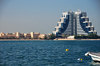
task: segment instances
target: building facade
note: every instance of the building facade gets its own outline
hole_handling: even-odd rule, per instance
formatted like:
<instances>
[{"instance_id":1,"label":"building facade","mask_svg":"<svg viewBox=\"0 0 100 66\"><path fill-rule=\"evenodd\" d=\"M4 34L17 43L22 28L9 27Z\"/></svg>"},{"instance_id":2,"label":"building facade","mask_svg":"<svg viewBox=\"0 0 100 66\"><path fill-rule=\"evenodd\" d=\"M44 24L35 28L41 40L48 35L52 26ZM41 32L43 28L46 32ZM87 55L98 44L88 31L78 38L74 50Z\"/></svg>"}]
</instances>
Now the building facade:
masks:
<instances>
[{"instance_id":1,"label":"building facade","mask_svg":"<svg viewBox=\"0 0 100 66\"><path fill-rule=\"evenodd\" d=\"M45 39L46 35L47 34L40 34L39 37L41 39Z\"/></svg>"},{"instance_id":2,"label":"building facade","mask_svg":"<svg viewBox=\"0 0 100 66\"><path fill-rule=\"evenodd\" d=\"M69 12L65 12L62 14L62 18L61 16L59 23L58 21L56 28L55 26L55 31L53 31L54 34L59 36L60 35L64 34L67 35L88 35L90 33L97 34L97 33L92 24L89 20L89 19L86 12L76 11L77 12L70 11Z\"/></svg>"},{"instance_id":3,"label":"building facade","mask_svg":"<svg viewBox=\"0 0 100 66\"><path fill-rule=\"evenodd\" d=\"M0 38L3 39L38 39L40 34L41 33L36 32L38 33L30 32L32 33L21 33L17 32L13 33L5 33L1 32L0 34Z\"/></svg>"}]
</instances>

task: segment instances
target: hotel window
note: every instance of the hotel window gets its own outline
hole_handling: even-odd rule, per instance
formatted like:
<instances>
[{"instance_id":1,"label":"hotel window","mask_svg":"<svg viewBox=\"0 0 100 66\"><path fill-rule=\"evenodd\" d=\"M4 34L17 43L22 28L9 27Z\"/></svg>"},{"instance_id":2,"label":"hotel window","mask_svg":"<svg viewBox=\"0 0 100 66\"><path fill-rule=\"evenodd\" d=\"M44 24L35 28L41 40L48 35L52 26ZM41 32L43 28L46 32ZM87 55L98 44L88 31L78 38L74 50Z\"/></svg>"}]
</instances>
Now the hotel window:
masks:
<instances>
[{"instance_id":1,"label":"hotel window","mask_svg":"<svg viewBox=\"0 0 100 66\"><path fill-rule=\"evenodd\" d=\"M57 25L58 26L59 26L58 22Z\"/></svg>"},{"instance_id":2,"label":"hotel window","mask_svg":"<svg viewBox=\"0 0 100 66\"><path fill-rule=\"evenodd\" d=\"M60 21L61 23L61 18Z\"/></svg>"},{"instance_id":3,"label":"hotel window","mask_svg":"<svg viewBox=\"0 0 100 66\"><path fill-rule=\"evenodd\" d=\"M56 32L56 27L55 30Z\"/></svg>"},{"instance_id":4,"label":"hotel window","mask_svg":"<svg viewBox=\"0 0 100 66\"><path fill-rule=\"evenodd\" d=\"M64 22L66 22L66 19L64 19Z\"/></svg>"}]
</instances>

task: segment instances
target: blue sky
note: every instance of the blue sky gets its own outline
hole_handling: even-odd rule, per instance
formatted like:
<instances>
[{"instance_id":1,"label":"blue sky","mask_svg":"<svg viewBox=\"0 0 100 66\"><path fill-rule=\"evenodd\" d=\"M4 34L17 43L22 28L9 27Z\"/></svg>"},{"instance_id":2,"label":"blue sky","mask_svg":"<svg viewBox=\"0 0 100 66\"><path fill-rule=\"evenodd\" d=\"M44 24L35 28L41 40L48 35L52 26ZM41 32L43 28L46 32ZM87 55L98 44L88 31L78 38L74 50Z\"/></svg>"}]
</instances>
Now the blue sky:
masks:
<instances>
[{"instance_id":1,"label":"blue sky","mask_svg":"<svg viewBox=\"0 0 100 66\"><path fill-rule=\"evenodd\" d=\"M33 32L48 33L53 33L51 32L55 29L54 28L59 20L59 19L64 11L68 11L72 10L73 11L77 11L77 9L81 9L79 10L87 12L87 14L90 19L90 20L93 24L93 25L97 31L100 36L100 29L99 31L100 26L99 28L100 22L99 23L100 18L100 14L99 11L100 11L99 6L99 0L1 0L0 3L0 32L6 32L4 33L11 32L21 32L21 33L25 32L25 33L29 32Z\"/></svg>"}]
</instances>

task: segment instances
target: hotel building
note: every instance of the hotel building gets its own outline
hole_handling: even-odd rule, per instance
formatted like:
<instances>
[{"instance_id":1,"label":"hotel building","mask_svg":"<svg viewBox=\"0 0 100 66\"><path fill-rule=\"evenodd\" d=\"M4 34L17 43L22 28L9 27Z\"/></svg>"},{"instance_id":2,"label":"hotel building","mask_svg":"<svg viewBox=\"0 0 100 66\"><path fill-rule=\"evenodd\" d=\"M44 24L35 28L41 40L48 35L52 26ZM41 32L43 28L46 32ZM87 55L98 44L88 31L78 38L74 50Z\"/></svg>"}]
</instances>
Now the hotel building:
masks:
<instances>
[{"instance_id":1,"label":"hotel building","mask_svg":"<svg viewBox=\"0 0 100 66\"><path fill-rule=\"evenodd\" d=\"M77 12L70 11L68 12L63 12L62 17L61 16L59 23L58 21L56 28L55 26L55 31L53 31L54 34L58 36L63 35L61 34L70 35L88 35L89 33L96 34L97 34L97 33L89 19L86 12L76 11Z\"/></svg>"}]
</instances>

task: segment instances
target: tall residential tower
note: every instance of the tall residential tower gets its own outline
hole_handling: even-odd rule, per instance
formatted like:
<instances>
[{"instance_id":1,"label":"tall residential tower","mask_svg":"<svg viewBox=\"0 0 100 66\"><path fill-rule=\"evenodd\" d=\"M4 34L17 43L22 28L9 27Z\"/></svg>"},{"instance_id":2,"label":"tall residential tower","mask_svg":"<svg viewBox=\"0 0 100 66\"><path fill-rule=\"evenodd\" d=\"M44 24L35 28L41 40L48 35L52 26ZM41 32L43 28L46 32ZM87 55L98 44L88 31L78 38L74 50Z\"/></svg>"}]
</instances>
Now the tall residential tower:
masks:
<instances>
[{"instance_id":1,"label":"tall residential tower","mask_svg":"<svg viewBox=\"0 0 100 66\"><path fill-rule=\"evenodd\" d=\"M55 26L55 31L52 32L58 36L63 34L68 35L88 35L90 33L97 34L97 33L92 24L89 20L89 19L86 12L82 12L78 10L79 11L73 12L74 11L65 12L62 14L62 18L61 16L59 23L58 21L56 28Z\"/></svg>"}]
</instances>

